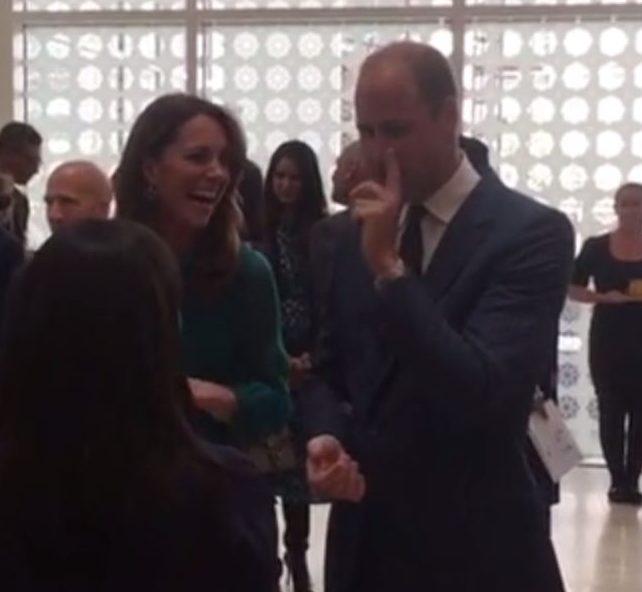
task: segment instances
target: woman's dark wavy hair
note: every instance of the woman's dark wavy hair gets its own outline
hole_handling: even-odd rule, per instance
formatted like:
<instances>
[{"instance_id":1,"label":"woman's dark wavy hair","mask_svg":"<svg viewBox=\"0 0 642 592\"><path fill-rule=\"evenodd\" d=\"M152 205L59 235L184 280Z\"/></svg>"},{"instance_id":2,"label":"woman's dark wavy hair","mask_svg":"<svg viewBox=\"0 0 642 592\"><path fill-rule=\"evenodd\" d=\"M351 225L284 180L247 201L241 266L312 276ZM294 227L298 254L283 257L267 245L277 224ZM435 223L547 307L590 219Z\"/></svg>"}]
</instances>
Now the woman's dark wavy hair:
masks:
<instances>
[{"instance_id":1,"label":"woman's dark wavy hair","mask_svg":"<svg viewBox=\"0 0 642 592\"><path fill-rule=\"evenodd\" d=\"M309 232L314 223L327 216L327 204L324 192L317 156L310 146L300 140L293 140L281 144L276 150L271 158L266 175L264 194L266 207L266 224L268 237L273 237L284 212L284 207L275 194L273 187L273 181L276 167L282 159L287 158L291 160L297 168L302 181L301 194L294 206L294 222L296 231L299 236L304 253L308 254Z\"/></svg>"},{"instance_id":2,"label":"woman's dark wavy hair","mask_svg":"<svg viewBox=\"0 0 642 592\"><path fill-rule=\"evenodd\" d=\"M20 274L10 292L0 360L0 517L3 531L26 536L41 528L49 536L67 537L71 523L95 533L97 524L108 529L110 519L127 513L127 508L145 508L151 503L170 503L179 468L187 463L200 471L211 464L188 425L191 402L180 366L178 317L179 273L168 247L152 231L129 221L87 221L61 230L49 239ZM218 468L212 484L218 483Z\"/></svg>"},{"instance_id":3,"label":"woman's dark wavy hair","mask_svg":"<svg viewBox=\"0 0 642 592\"><path fill-rule=\"evenodd\" d=\"M194 287L199 293L216 291L230 276L237 266L241 217L236 198L237 185L246 159L246 149L244 137L240 126L234 117L225 109L204 99L189 94L169 94L154 100L140 115L134 124L122 154L121 160L114 177L114 186L118 217L133 220L151 227L155 224L157 202L149 199L148 185L144 173L145 162L149 159L155 160L160 158L165 150L175 141L182 126L197 115L206 115L221 125L227 135L228 147L223 156L223 162L229 167L231 183L206 228L197 241L195 257L195 273L184 279L187 288Z\"/></svg>"}]
</instances>

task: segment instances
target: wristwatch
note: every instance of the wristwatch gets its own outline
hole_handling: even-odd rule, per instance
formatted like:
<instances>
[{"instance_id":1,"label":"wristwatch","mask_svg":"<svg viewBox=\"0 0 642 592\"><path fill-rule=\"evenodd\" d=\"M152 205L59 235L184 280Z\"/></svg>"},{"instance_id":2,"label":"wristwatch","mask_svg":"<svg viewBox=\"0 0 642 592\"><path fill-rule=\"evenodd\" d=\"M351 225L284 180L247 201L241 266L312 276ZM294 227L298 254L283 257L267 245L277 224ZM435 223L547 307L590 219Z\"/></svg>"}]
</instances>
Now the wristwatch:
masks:
<instances>
[{"instance_id":1,"label":"wristwatch","mask_svg":"<svg viewBox=\"0 0 642 592\"><path fill-rule=\"evenodd\" d=\"M407 272L403 259L399 258L390 269L376 277L374 282L376 290L381 290L391 283L406 276Z\"/></svg>"}]
</instances>

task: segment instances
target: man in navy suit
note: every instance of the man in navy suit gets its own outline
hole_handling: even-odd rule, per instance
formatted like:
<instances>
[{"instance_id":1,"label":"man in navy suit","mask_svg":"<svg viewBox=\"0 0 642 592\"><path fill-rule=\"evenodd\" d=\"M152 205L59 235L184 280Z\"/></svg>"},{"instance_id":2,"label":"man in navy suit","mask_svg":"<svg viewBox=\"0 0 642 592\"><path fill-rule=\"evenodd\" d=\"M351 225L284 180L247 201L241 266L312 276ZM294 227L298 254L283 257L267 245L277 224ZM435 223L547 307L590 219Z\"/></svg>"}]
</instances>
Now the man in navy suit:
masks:
<instances>
[{"instance_id":1,"label":"man in navy suit","mask_svg":"<svg viewBox=\"0 0 642 592\"><path fill-rule=\"evenodd\" d=\"M536 382L544 370L568 284L573 254L573 232L565 216L505 187L495 175L480 176L459 147L459 119L457 89L446 58L429 46L403 41L371 54L361 68L356 91L356 115L361 147L371 177L351 191L352 213L357 222L337 246L315 374L303 399L309 432L308 469L310 485L320 495L335 500L329 526L326 568L327 592L559 592L564 589L544 520L544 512L524 456L527 423Z\"/></svg>"}]
</instances>

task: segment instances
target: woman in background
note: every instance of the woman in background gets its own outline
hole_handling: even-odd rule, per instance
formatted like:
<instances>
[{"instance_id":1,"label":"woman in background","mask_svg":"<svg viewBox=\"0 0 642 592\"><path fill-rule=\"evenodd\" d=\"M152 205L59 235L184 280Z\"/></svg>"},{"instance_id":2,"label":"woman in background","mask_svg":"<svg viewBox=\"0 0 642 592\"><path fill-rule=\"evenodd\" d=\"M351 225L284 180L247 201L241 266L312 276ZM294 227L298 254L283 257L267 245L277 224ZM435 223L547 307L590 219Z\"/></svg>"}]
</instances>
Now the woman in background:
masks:
<instances>
[{"instance_id":1,"label":"woman in background","mask_svg":"<svg viewBox=\"0 0 642 592\"><path fill-rule=\"evenodd\" d=\"M299 141L289 141L278 147L271 159L267 173L264 191L266 207L266 241L268 253L275 273L281 305L282 332L290 366L290 385L296 411L291 426L301 466L289 473L279 475L275 482L277 493L282 497L285 526L284 542L286 551L285 562L291 576L295 592L309 592L311 585L306 558L310 528L310 507L303 468L304 444L301 440L297 400L298 390L310 367L310 354L315 336L315 311L318 307L313 303L309 256L310 232L315 223L328 215L316 154L308 145Z\"/></svg>"},{"instance_id":2,"label":"woman in background","mask_svg":"<svg viewBox=\"0 0 642 592\"><path fill-rule=\"evenodd\" d=\"M205 445L190 429L187 417L192 402L180 368L177 306L179 287L177 270L169 250L149 231L132 223L90 221L60 231L37 252L12 292L0 367L0 570L3 590L117 591L124 590L198 590L217 582L216 590L235 592L272 591L273 551L270 493L236 452Z\"/></svg>"},{"instance_id":3,"label":"woman in background","mask_svg":"<svg viewBox=\"0 0 642 592\"><path fill-rule=\"evenodd\" d=\"M589 343L589 364L599 404L599 422L601 442L611 480L609 499L615 503L642 504L638 481L642 470L642 185L629 183L622 186L615 195L615 210L618 221L617 228L611 233L588 239L584 244L576 262L570 297L576 301L594 304ZM588 287L591 280L593 287Z\"/></svg>"}]
</instances>

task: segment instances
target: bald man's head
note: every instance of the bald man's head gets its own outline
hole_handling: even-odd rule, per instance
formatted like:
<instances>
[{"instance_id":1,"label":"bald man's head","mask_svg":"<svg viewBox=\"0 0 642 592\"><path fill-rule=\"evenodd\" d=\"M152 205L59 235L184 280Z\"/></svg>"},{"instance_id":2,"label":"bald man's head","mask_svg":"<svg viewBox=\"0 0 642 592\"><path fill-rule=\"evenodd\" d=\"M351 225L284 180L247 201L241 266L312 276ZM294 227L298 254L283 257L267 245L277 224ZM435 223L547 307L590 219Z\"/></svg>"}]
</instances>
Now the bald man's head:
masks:
<instances>
[{"instance_id":1,"label":"bald man's head","mask_svg":"<svg viewBox=\"0 0 642 592\"><path fill-rule=\"evenodd\" d=\"M112 195L112 189L110 181L103 171L91 162L85 161L73 161L64 163L54 170L47 182L45 199L47 211L47 218L52 232L56 232L61 226L84 219L108 219Z\"/></svg>"},{"instance_id":2,"label":"bald man's head","mask_svg":"<svg viewBox=\"0 0 642 592\"><path fill-rule=\"evenodd\" d=\"M334 173L332 179L333 183L332 200L337 203L347 205L349 195L353 188L365 179L365 170L359 141L354 141L344 147L337 159Z\"/></svg>"}]
</instances>

